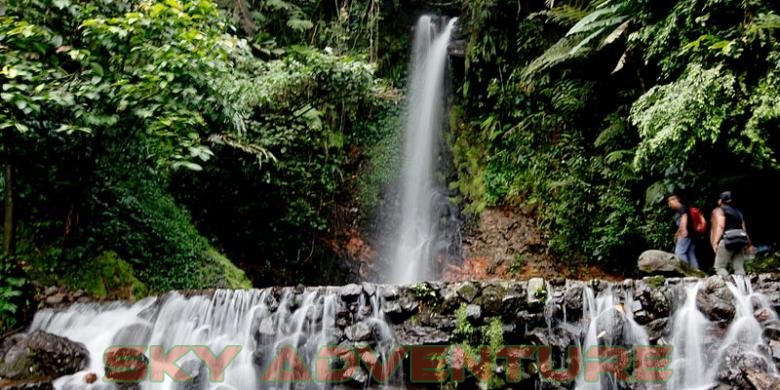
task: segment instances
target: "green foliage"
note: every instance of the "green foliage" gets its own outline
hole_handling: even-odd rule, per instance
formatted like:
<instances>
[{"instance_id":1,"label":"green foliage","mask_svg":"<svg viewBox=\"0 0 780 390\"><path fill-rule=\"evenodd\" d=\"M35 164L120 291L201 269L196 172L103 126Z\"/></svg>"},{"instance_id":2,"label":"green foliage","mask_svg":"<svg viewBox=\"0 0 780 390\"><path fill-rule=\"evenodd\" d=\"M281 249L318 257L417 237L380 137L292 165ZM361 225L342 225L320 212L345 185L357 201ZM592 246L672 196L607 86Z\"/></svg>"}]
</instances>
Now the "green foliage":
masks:
<instances>
[{"instance_id":1,"label":"green foliage","mask_svg":"<svg viewBox=\"0 0 780 390\"><path fill-rule=\"evenodd\" d=\"M525 254L521 253L517 253L509 267L509 274L513 276L518 275L522 271L526 264Z\"/></svg>"},{"instance_id":2,"label":"green foliage","mask_svg":"<svg viewBox=\"0 0 780 390\"><path fill-rule=\"evenodd\" d=\"M131 299L143 297L148 293L146 286L135 277L133 267L118 256L115 252L107 251L90 260L80 264L76 267L70 267L60 274L52 275L52 279L46 281L46 285L63 285L73 290L80 289L90 296L113 299Z\"/></svg>"},{"instance_id":3,"label":"green foliage","mask_svg":"<svg viewBox=\"0 0 780 390\"><path fill-rule=\"evenodd\" d=\"M455 315L455 332L461 339L466 340L471 340L476 330L473 324L468 320L467 305L463 302L460 307L456 310Z\"/></svg>"},{"instance_id":4,"label":"green foliage","mask_svg":"<svg viewBox=\"0 0 780 390\"><path fill-rule=\"evenodd\" d=\"M6 258L0 256L0 332L4 332L16 326L16 316L19 314L24 287L29 282L26 278L15 275L14 268Z\"/></svg>"},{"instance_id":5,"label":"green foliage","mask_svg":"<svg viewBox=\"0 0 780 390\"><path fill-rule=\"evenodd\" d=\"M320 5L314 2L262 1L250 10L247 2L230 2L239 22L249 19L237 36L224 12L211 0L122 1L9 1L0 22L1 83L0 128L4 133L3 156L16 163L19 255L29 260L30 272L42 279L55 270L88 266L105 271L105 253L117 253L116 273L105 278L127 280L133 275L151 292L205 287L250 288L246 274L235 266L221 252L249 269L256 282L290 284L305 281L302 263L310 261L338 281L334 256L322 247L322 238L329 234L335 208L353 186L351 172L362 163L362 148L387 138L388 125L379 124L392 91L374 77L374 67L362 52L319 50L308 44L318 21ZM59 282L100 295L111 294L112 286L87 283L77 277Z\"/></svg>"},{"instance_id":6,"label":"green foliage","mask_svg":"<svg viewBox=\"0 0 780 390\"><path fill-rule=\"evenodd\" d=\"M631 120L637 126L641 140L636 152L635 161L637 169L662 172L670 166L683 166L696 147L704 143L715 144L721 137L724 125L738 109L734 104L737 96L735 77L720 68L704 69L695 64L690 66L685 77L672 84L654 87L636 101L632 107ZM744 152L735 149L735 153Z\"/></svg>"},{"instance_id":7,"label":"green foliage","mask_svg":"<svg viewBox=\"0 0 780 390\"><path fill-rule=\"evenodd\" d=\"M706 207L727 178L739 175L745 183L777 170L776 153L778 144L771 130L777 127L778 34L776 9L761 1L686 0L668 4L642 0L531 3L518 14L507 1L468 2L463 20L468 35L465 73L456 107L455 160L460 176L456 185L468 198L467 210L478 211L486 206L524 204L532 208L552 250L564 259L581 258L631 269L638 254L649 247L669 249L673 220L661 201L671 192L683 192L691 203ZM499 30L494 26L517 26Z\"/></svg>"}]
</instances>

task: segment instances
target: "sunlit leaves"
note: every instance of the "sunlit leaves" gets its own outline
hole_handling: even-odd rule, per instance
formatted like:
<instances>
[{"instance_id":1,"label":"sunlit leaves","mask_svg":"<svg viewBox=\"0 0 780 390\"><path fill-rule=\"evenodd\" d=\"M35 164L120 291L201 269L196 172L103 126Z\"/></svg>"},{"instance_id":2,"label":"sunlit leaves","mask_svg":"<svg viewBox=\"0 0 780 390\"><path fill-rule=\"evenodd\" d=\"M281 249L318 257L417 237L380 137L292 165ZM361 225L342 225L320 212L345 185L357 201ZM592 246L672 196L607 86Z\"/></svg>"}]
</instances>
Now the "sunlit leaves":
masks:
<instances>
[{"instance_id":1,"label":"sunlit leaves","mask_svg":"<svg viewBox=\"0 0 780 390\"><path fill-rule=\"evenodd\" d=\"M699 144L713 144L728 133L724 126L727 120L736 114L738 107L735 102L738 93L736 79L733 75L721 68L704 69L699 65L694 64L690 66L684 77L673 83L654 87L636 101L631 109L631 120L637 127L642 139L634 163L638 169L664 170L668 165L680 165L686 161L690 152Z\"/></svg>"}]
</instances>

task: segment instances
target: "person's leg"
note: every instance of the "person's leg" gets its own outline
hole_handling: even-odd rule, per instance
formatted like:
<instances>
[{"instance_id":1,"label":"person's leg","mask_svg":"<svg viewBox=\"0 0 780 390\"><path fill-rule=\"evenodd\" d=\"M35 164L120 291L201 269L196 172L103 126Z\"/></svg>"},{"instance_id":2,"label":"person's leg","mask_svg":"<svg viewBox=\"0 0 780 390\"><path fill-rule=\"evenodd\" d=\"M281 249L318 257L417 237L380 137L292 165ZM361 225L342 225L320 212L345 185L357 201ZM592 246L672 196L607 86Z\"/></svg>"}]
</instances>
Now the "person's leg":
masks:
<instances>
[{"instance_id":1,"label":"person's leg","mask_svg":"<svg viewBox=\"0 0 780 390\"><path fill-rule=\"evenodd\" d=\"M690 242L687 253L689 260L690 265L695 269L699 269L699 266L697 257L695 252L696 248L695 244L693 240L690 240Z\"/></svg>"},{"instance_id":2,"label":"person's leg","mask_svg":"<svg viewBox=\"0 0 780 390\"><path fill-rule=\"evenodd\" d=\"M746 249L742 249L735 252L732 258L732 265L734 270L734 274L739 275L745 275L744 263L747 257Z\"/></svg>"},{"instance_id":3,"label":"person's leg","mask_svg":"<svg viewBox=\"0 0 780 390\"><path fill-rule=\"evenodd\" d=\"M689 238L685 237L679 237L676 243L675 250L675 255L680 258L684 262L690 264L688 253L689 248L691 242Z\"/></svg>"},{"instance_id":4,"label":"person's leg","mask_svg":"<svg viewBox=\"0 0 780 390\"><path fill-rule=\"evenodd\" d=\"M729 274L726 268L731 259L731 252L725 248L725 245L722 241L718 246L714 263L714 268L717 274L723 276L728 276Z\"/></svg>"}]
</instances>

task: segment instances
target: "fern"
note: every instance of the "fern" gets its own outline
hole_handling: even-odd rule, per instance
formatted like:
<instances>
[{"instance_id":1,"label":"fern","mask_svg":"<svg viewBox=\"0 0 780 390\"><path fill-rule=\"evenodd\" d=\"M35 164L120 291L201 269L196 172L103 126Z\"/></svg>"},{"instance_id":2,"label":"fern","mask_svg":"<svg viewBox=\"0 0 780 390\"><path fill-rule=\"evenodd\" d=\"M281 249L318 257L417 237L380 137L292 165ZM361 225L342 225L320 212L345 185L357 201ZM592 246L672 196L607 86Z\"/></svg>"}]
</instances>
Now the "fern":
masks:
<instances>
[{"instance_id":1,"label":"fern","mask_svg":"<svg viewBox=\"0 0 780 390\"><path fill-rule=\"evenodd\" d=\"M569 36L576 34L589 32L594 30L616 25L626 20L627 16L618 14L622 7L622 4L616 5L596 10L584 17L569 30L566 35Z\"/></svg>"}]
</instances>

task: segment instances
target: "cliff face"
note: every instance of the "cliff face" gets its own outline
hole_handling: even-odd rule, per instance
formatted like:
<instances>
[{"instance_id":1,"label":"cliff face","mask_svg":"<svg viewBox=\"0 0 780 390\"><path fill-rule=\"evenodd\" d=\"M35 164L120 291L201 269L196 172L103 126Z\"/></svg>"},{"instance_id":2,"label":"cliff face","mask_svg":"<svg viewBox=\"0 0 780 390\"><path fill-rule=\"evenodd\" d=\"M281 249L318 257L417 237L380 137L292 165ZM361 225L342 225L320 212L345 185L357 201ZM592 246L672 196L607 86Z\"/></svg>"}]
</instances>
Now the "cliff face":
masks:
<instances>
[{"instance_id":1,"label":"cliff face","mask_svg":"<svg viewBox=\"0 0 780 390\"><path fill-rule=\"evenodd\" d=\"M551 368L564 370L583 359L564 355L569 348L588 354L592 346L618 346L634 352L625 356L631 359L642 346L672 346L668 351L671 387L678 388L719 383L734 388L772 388L780 383L775 375L780 356L780 275L763 274L742 278L671 278L655 277L619 282L532 279L527 281L427 282L404 286L360 284L332 287L291 287L256 290L221 290L184 293L175 292L135 303L81 304L39 311L28 332L46 331L85 345L92 360L99 359L113 345L207 345L218 351L226 345L239 345L243 348L224 375L227 384L258 383L276 365L283 348L294 348L303 367L314 368L324 348L338 348L342 356L360 356L364 364L342 372L337 380L347 386L372 387L380 382L371 370L378 361L389 362L399 346L406 348L399 369L388 380L396 386L418 386L421 365L419 346L445 346L423 352L447 355L432 378L437 382L475 384L481 380L472 372L460 378L458 368L473 362L468 357L488 353L487 377L480 377L492 387L539 384L546 388L574 388L590 384L576 381L549 381ZM62 380L75 386L105 376L92 365ZM206 372L184 358L178 362L199 383L208 380ZM650 385L634 381L617 383L602 378L602 387L644 388ZM508 351L527 353L513 365L495 357L506 359ZM5 351L25 339L18 335L4 341ZM19 366L13 355L3 352L3 364ZM627 378L634 378L639 367L628 365ZM506 349L523 344L531 350ZM34 362L49 361L31 357Z\"/></svg>"}]
</instances>

